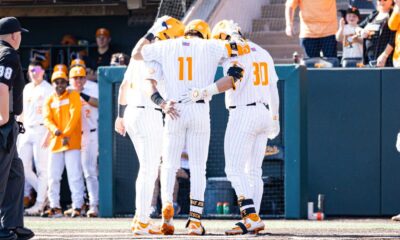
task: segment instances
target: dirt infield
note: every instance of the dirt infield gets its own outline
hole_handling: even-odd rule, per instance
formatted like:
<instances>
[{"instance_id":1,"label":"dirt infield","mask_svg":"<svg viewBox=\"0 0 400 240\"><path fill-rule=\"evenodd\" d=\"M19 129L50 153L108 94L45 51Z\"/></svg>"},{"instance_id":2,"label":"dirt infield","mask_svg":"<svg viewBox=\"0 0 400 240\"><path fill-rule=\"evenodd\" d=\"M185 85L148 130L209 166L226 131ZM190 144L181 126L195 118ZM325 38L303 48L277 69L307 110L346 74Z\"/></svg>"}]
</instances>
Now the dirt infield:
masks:
<instances>
[{"instance_id":1,"label":"dirt infield","mask_svg":"<svg viewBox=\"0 0 400 240\"><path fill-rule=\"evenodd\" d=\"M393 222L387 219L334 219L318 222L302 220L265 220L267 228L259 235L248 235L232 237L224 235L224 230L230 228L235 221L228 220L203 220L208 235L197 238L212 239L247 239L251 238L264 239L370 239L400 239L400 222ZM25 220L25 225L35 231L36 237L33 239L121 239L146 238L161 239L165 238L174 239L189 239L184 229L185 220L175 220L175 226L177 230L177 234L173 236L135 237L130 232L130 218L120 218L104 219L106 218L92 219L81 218L75 219L64 218L56 219L45 219L41 218L27 217Z\"/></svg>"}]
</instances>

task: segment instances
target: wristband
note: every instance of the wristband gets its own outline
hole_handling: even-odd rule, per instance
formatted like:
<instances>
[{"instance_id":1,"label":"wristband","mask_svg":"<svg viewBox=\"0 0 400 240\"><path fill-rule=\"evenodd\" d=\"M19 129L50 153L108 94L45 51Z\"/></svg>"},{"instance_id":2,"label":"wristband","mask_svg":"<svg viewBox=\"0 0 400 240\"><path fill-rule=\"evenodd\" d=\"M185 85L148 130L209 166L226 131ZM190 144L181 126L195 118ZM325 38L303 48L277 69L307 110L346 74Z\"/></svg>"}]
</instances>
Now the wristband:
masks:
<instances>
[{"instance_id":1,"label":"wristband","mask_svg":"<svg viewBox=\"0 0 400 240\"><path fill-rule=\"evenodd\" d=\"M90 98L90 96L81 92L80 95L86 102L88 102Z\"/></svg>"},{"instance_id":2,"label":"wristband","mask_svg":"<svg viewBox=\"0 0 400 240\"><path fill-rule=\"evenodd\" d=\"M155 37L153 33L148 33L143 37L146 39L151 42L152 41L156 38Z\"/></svg>"},{"instance_id":3,"label":"wristband","mask_svg":"<svg viewBox=\"0 0 400 240\"><path fill-rule=\"evenodd\" d=\"M205 90L208 96L212 96L219 93L219 91L217 85L214 83L210 85L205 88Z\"/></svg>"},{"instance_id":4,"label":"wristband","mask_svg":"<svg viewBox=\"0 0 400 240\"><path fill-rule=\"evenodd\" d=\"M122 118L124 117L124 113L126 109L127 105L123 105L119 104L118 107L118 117Z\"/></svg>"},{"instance_id":5,"label":"wristband","mask_svg":"<svg viewBox=\"0 0 400 240\"><path fill-rule=\"evenodd\" d=\"M151 95L151 99L155 104L159 106L164 102L165 102L165 101L162 97L159 92L156 92Z\"/></svg>"}]
</instances>

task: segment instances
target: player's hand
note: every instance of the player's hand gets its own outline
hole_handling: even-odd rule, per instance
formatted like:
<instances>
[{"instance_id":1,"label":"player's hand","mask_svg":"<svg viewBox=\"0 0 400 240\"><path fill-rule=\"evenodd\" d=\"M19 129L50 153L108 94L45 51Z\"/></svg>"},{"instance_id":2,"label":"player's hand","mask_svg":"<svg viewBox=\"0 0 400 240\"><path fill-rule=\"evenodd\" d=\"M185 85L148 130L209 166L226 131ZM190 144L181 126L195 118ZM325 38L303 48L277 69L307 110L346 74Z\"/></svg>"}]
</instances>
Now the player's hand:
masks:
<instances>
[{"instance_id":1,"label":"player's hand","mask_svg":"<svg viewBox=\"0 0 400 240\"><path fill-rule=\"evenodd\" d=\"M227 75L232 77L237 80L241 80L243 77L243 72L244 72L243 68L237 65L234 65L228 69Z\"/></svg>"},{"instance_id":2,"label":"player's hand","mask_svg":"<svg viewBox=\"0 0 400 240\"><path fill-rule=\"evenodd\" d=\"M176 102L171 100L168 101L164 102L160 105L160 106L164 113L170 116L173 120L178 118L179 117L179 113L177 109L175 107Z\"/></svg>"},{"instance_id":3,"label":"player's hand","mask_svg":"<svg viewBox=\"0 0 400 240\"><path fill-rule=\"evenodd\" d=\"M126 135L126 131L124 121L124 119L120 117L117 117L115 121L115 131L121 135L124 136Z\"/></svg>"},{"instance_id":4,"label":"player's hand","mask_svg":"<svg viewBox=\"0 0 400 240\"><path fill-rule=\"evenodd\" d=\"M63 133L61 131L57 129L54 133L55 136L59 136Z\"/></svg>"},{"instance_id":5,"label":"player's hand","mask_svg":"<svg viewBox=\"0 0 400 240\"><path fill-rule=\"evenodd\" d=\"M64 137L62 140L62 146L67 146L69 143L69 137Z\"/></svg>"},{"instance_id":6,"label":"player's hand","mask_svg":"<svg viewBox=\"0 0 400 240\"><path fill-rule=\"evenodd\" d=\"M287 36L292 37L293 37L294 34L293 27L291 24L287 24L286 27L285 32Z\"/></svg>"},{"instance_id":7,"label":"player's hand","mask_svg":"<svg viewBox=\"0 0 400 240\"><path fill-rule=\"evenodd\" d=\"M383 52L377 59L377 63L376 66L379 67L384 67L386 63L388 57L387 57L386 53Z\"/></svg>"},{"instance_id":8,"label":"player's hand","mask_svg":"<svg viewBox=\"0 0 400 240\"><path fill-rule=\"evenodd\" d=\"M50 132L47 131L47 133L43 138L41 143L41 147L44 148L48 148L48 147L50 143Z\"/></svg>"},{"instance_id":9,"label":"player's hand","mask_svg":"<svg viewBox=\"0 0 400 240\"><path fill-rule=\"evenodd\" d=\"M277 120L272 120L272 125L268 135L268 138L271 140L275 138L279 135L280 131L280 124L279 119L275 119Z\"/></svg>"},{"instance_id":10,"label":"player's hand","mask_svg":"<svg viewBox=\"0 0 400 240\"><path fill-rule=\"evenodd\" d=\"M154 23L152 27L148 30L148 33L152 33L155 36L160 32L168 28L168 27L165 21L170 18L168 17L170 16L163 16L159 18L158 18Z\"/></svg>"},{"instance_id":11,"label":"player's hand","mask_svg":"<svg viewBox=\"0 0 400 240\"><path fill-rule=\"evenodd\" d=\"M193 89L189 89L189 91L183 94L180 99L179 102L185 103L194 102L194 103L200 100L204 100L207 96L207 91L203 89L195 88L191 88Z\"/></svg>"}]
</instances>

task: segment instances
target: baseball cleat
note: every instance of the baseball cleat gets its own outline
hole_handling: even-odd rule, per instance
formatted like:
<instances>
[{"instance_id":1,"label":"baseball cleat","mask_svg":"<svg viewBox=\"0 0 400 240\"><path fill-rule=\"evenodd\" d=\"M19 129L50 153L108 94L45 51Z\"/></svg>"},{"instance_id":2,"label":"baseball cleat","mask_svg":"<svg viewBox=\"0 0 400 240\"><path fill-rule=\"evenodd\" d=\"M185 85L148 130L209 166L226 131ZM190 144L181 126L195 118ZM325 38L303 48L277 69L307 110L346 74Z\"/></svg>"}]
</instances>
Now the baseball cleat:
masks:
<instances>
[{"instance_id":1,"label":"baseball cleat","mask_svg":"<svg viewBox=\"0 0 400 240\"><path fill-rule=\"evenodd\" d=\"M62 211L60 208L51 208L45 211L41 214L41 217L58 218L63 216Z\"/></svg>"},{"instance_id":2,"label":"baseball cleat","mask_svg":"<svg viewBox=\"0 0 400 240\"><path fill-rule=\"evenodd\" d=\"M25 210L25 215L30 216L40 216L40 215L43 211L43 203L36 202L33 206Z\"/></svg>"},{"instance_id":3,"label":"baseball cleat","mask_svg":"<svg viewBox=\"0 0 400 240\"><path fill-rule=\"evenodd\" d=\"M81 209L77 209L71 208L65 211L64 212L64 216L69 217L76 218L74 217L79 217L81 214Z\"/></svg>"},{"instance_id":4,"label":"baseball cleat","mask_svg":"<svg viewBox=\"0 0 400 240\"><path fill-rule=\"evenodd\" d=\"M132 220L131 225L131 230L132 232L135 231L137 219L136 215L135 215Z\"/></svg>"},{"instance_id":5,"label":"baseball cleat","mask_svg":"<svg viewBox=\"0 0 400 240\"><path fill-rule=\"evenodd\" d=\"M136 221L136 223L134 226L133 234L136 235L158 235L163 234L159 226L157 226L151 222L145 223L141 223L143 222Z\"/></svg>"},{"instance_id":6,"label":"baseball cleat","mask_svg":"<svg viewBox=\"0 0 400 240\"><path fill-rule=\"evenodd\" d=\"M392 217L391 220L396 221L400 221L400 214L397 215Z\"/></svg>"},{"instance_id":7,"label":"baseball cleat","mask_svg":"<svg viewBox=\"0 0 400 240\"><path fill-rule=\"evenodd\" d=\"M225 232L226 235L241 235L249 233L252 234L257 234L265 228L265 225L260 218L256 213L252 213L245 217L242 222L239 222L235 224L237 226L232 228L232 229Z\"/></svg>"},{"instance_id":8,"label":"baseball cleat","mask_svg":"<svg viewBox=\"0 0 400 240\"><path fill-rule=\"evenodd\" d=\"M166 206L163 207L162 212L162 223L161 230L164 235L173 235L174 233L174 227L173 223L174 209L172 204L171 203L167 203Z\"/></svg>"},{"instance_id":9,"label":"baseball cleat","mask_svg":"<svg viewBox=\"0 0 400 240\"><path fill-rule=\"evenodd\" d=\"M88 218L91 218L98 217L98 207L96 206L92 206L92 208L91 206L86 214Z\"/></svg>"},{"instance_id":10,"label":"baseball cleat","mask_svg":"<svg viewBox=\"0 0 400 240\"><path fill-rule=\"evenodd\" d=\"M189 220L189 221L186 228L188 228L188 234L191 235L196 235L200 236L201 235L205 235L205 230L201 223L202 222L193 221Z\"/></svg>"}]
</instances>

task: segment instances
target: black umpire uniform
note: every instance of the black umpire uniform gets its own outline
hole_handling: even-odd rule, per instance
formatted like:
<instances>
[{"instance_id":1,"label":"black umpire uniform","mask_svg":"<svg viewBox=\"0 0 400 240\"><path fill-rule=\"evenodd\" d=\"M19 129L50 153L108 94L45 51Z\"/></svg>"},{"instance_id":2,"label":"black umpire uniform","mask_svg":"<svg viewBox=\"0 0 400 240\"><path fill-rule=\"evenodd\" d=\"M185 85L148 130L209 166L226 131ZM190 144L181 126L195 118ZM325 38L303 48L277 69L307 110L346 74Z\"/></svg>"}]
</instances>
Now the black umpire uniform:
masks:
<instances>
[{"instance_id":1,"label":"black umpire uniform","mask_svg":"<svg viewBox=\"0 0 400 240\"><path fill-rule=\"evenodd\" d=\"M22 113L22 94L25 82L19 57L17 50L19 47L21 37L18 32L27 32L26 29L21 28L19 21L13 17L0 18L0 36L4 36L0 41L0 83L7 85L9 92L9 118L8 122L0 126L0 239L28 239L34 236L32 231L24 227L23 216L23 206L24 184L25 181L23 164L17 153L16 146L17 135L22 128L15 120L15 116Z\"/></svg>"}]
</instances>

